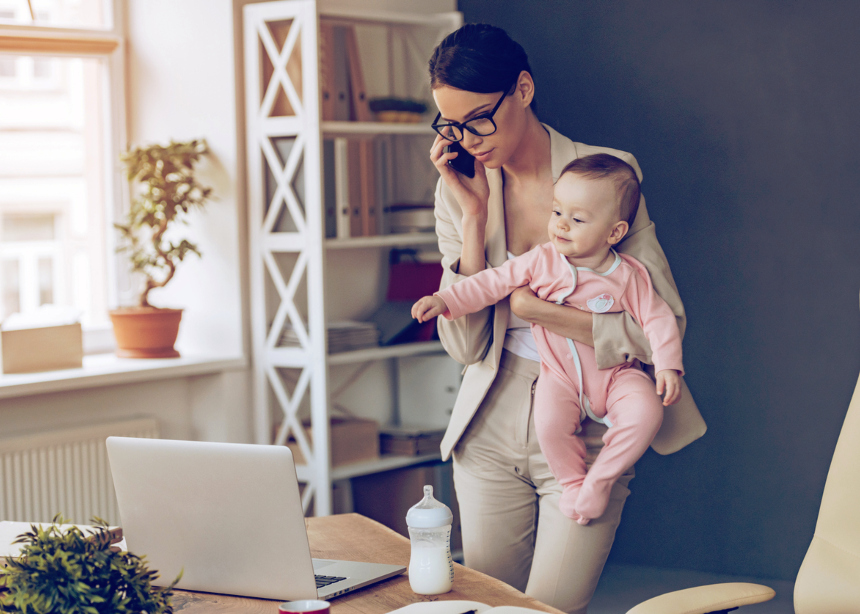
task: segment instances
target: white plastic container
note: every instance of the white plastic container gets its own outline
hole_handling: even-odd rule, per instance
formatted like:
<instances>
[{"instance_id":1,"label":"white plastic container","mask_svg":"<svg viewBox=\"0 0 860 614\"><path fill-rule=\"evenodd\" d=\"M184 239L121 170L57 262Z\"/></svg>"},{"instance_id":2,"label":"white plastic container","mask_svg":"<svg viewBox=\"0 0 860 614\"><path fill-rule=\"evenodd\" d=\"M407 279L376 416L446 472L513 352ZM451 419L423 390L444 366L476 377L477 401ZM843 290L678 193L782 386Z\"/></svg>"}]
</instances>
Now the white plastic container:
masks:
<instances>
[{"instance_id":1,"label":"white plastic container","mask_svg":"<svg viewBox=\"0 0 860 614\"><path fill-rule=\"evenodd\" d=\"M408 575L411 588L416 594L433 595L449 592L453 584L454 571L450 548L450 539L453 517L450 509L433 497L433 486L424 485L424 498L417 504L411 507L405 517L409 531L411 546L411 552Z\"/></svg>"}]
</instances>

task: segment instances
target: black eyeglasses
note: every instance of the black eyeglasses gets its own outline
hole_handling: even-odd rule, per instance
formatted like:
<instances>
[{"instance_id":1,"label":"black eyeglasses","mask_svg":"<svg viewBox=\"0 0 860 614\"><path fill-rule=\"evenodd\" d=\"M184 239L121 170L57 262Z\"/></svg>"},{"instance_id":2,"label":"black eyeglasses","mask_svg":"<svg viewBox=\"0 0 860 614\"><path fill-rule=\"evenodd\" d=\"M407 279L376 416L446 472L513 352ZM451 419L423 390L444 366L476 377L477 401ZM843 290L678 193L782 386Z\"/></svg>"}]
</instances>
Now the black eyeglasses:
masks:
<instances>
[{"instance_id":1,"label":"black eyeglasses","mask_svg":"<svg viewBox=\"0 0 860 614\"><path fill-rule=\"evenodd\" d=\"M492 118L509 92L505 91L500 98L492 110L488 113L484 113L477 116L462 123L450 122L441 124L437 123L441 117L441 112L437 114L432 126L435 131L444 138L450 141L455 142L461 141L464 136L464 129L478 136L488 136L494 133L498 128Z\"/></svg>"}]
</instances>

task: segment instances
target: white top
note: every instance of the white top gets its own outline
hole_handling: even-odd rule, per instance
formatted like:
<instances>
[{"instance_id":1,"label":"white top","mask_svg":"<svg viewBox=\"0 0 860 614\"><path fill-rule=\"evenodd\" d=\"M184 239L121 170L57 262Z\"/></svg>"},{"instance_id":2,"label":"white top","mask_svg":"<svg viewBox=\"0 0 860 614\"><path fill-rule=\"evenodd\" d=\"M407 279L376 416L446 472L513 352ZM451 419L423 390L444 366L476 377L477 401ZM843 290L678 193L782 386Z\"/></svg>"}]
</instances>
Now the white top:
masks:
<instances>
[{"instance_id":1,"label":"white top","mask_svg":"<svg viewBox=\"0 0 860 614\"><path fill-rule=\"evenodd\" d=\"M516 355L533 361L540 362L540 357L531 331L530 324L517 316L511 311L509 311L506 334L503 346L505 349ZM513 259L515 256L508 250L507 255L508 260Z\"/></svg>"}]
</instances>

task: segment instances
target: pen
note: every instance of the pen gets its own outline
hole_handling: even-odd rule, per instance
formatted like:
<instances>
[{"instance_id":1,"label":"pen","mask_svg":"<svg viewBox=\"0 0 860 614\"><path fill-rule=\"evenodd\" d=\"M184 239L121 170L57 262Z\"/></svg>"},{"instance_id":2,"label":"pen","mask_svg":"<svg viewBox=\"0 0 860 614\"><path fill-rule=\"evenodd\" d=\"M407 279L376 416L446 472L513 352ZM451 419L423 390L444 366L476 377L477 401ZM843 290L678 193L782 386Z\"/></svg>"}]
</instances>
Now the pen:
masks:
<instances>
[{"instance_id":1,"label":"pen","mask_svg":"<svg viewBox=\"0 0 860 614\"><path fill-rule=\"evenodd\" d=\"M461 613L459 614L476 614L477 610L476 609L472 609Z\"/></svg>"}]
</instances>

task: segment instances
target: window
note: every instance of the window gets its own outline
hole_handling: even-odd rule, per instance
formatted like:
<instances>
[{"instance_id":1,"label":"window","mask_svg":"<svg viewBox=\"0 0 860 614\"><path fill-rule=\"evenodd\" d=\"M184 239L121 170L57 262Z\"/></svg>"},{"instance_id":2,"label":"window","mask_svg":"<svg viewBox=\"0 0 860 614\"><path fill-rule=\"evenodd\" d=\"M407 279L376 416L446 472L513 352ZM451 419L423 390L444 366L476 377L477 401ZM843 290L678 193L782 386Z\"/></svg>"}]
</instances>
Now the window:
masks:
<instances>
[{"instance_id":1,"label":"window","mask_svg":"<svg viewBox=\"0 0 860 614\"><path fill-rule=\"evenodd\" d=\"M121 2L98 0L32 0L37 19L33 23L26 0L0 0L0 319L17 312L27 313L47 304L72 306L81 312L86 344L90 350L109 349L95 339L111 339L107 308L115 302L117 287L111 223L122 199L116 174L119 144L123 142L122 63L119 52L122 40L117 32L106 29L105 15L112 15ZM74 32L53 25L75 25Z\"/></svg>"},{"instance_id":2,"label":"window","mask_svg":"<svg viewBox=\"0 0 860 614\"><path fill-rule=\"evenodd\" d=\"M0 25L4 22L18 24L45 26L45 25L81 29L110 28L112 9L111 3L100 0L30 0L36 20L33 20L27 0L0 0Z\"/></svg>"},{"instance_id":3,"label":"window","mask_svg":"<svg viewBox=\"0 0 860 614\"><path fill-rule=\"evenodd\" d=\"M0 256L3 265L4 291L3 301L6 312L29 312L44 304L63 303L62 288L61 243L55 233L55 216L50 214L25 215L4 215L1 235Z\"/></svg>"}]
</instances>

